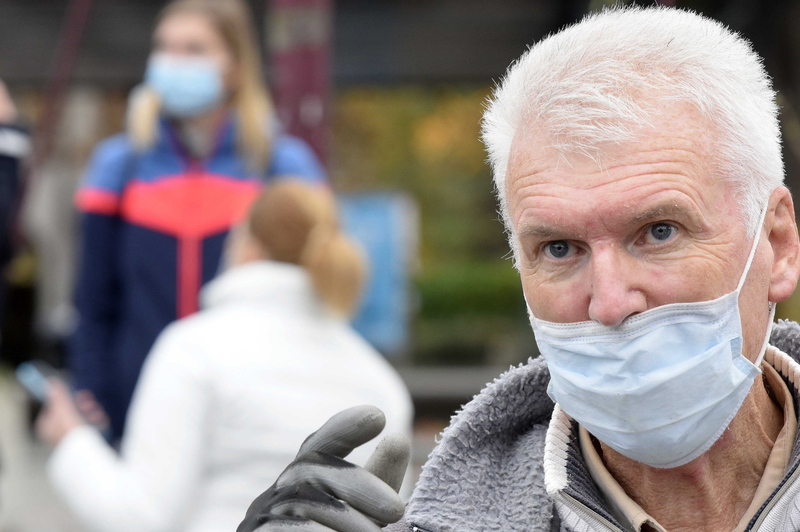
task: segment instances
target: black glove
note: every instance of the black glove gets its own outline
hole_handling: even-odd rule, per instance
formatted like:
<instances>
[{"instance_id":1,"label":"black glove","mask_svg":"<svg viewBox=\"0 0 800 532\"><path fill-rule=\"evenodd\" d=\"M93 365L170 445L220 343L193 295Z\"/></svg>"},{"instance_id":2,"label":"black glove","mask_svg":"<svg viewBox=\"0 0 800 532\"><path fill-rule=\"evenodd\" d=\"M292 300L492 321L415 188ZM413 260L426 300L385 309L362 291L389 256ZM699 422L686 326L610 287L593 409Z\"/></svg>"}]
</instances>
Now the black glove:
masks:
<instances>
[{"instance_id":1,"label":"black glove","mask_svg":"<svg viewBox=\"0 0 800 532\"><path fill-rule=\"evenodd\" d=\"M306 439L294 461L287 467L272 486L252 503L236 532L379 532L382 527L400 520L404 512L404 503L397 494L403 479L410 456L410 444L405 436L398 434L388 435L381 441L363 469L343 460L352 450L376 437L385 427L385 415L375 406L359 406L343 411L329 419L321 428Z\"/></svg>"}]
</instances>

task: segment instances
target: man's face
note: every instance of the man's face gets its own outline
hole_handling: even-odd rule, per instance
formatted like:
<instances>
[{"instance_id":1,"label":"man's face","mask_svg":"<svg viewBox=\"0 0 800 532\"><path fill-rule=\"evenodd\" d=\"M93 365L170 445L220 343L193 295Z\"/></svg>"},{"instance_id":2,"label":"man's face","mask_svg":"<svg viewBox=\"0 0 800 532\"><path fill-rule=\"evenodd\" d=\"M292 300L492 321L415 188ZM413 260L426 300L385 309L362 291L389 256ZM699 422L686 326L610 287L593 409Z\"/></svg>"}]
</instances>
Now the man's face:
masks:
<instances>
[{"instance_id":1,"label":"man's face","mask_svg":"<svg viewBox=\"0 0 800 532\"><path fill-rule=\"evenodd\" d=\"M712 300L735 289L753 241L748 235L729 181L714 176L712 150L707 125L691 107L674 106L653 120L653 127L644 131L637 142L605 151L600 164L587 158L566 161L550 150L543 149L544 141L533 132L518 135L513 143L507 176L507 197L512 224L519 239L519 263L525 297L536 318L563 323L593 320L609 326L618 325L627 317L664 304ZM750 355L760 344L766 322L769 272L769 244L763 236L740 300L746 343L745 354Z\"/></svg>"}]
</instances>

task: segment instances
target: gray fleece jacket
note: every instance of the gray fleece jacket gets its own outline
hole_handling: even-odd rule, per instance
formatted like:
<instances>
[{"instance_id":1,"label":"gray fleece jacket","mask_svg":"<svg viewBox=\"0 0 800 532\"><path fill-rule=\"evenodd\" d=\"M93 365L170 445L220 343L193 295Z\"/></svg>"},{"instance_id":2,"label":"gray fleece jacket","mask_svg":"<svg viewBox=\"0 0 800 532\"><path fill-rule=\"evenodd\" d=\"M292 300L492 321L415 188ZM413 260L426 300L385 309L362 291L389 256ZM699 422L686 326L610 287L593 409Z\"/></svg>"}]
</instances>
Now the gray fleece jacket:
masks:
<instances>
[{"instance_id":1,"label":"gray fleece jacket","mask_svg":"<svg viewBox=\"0 0 800 532\"><path fill-rule=\"evenodd\" d=\"M582 458L577 437L577 423L568 416L545 394L550 372L542 359L535 359L500 376L457 413L429 458L407 507L403 521L385 528L385 532L564 532L623 531L627 530L614 516L593 482ZM800 531L800 463L800 447L796 439L788 473L750 523L747 530L766 532ZM797 412L800 384L800 326L793 322L781 321L774 326L770 341L780 352L768 358L786 382L793 395Z\"/></svg>"}]
</instances>

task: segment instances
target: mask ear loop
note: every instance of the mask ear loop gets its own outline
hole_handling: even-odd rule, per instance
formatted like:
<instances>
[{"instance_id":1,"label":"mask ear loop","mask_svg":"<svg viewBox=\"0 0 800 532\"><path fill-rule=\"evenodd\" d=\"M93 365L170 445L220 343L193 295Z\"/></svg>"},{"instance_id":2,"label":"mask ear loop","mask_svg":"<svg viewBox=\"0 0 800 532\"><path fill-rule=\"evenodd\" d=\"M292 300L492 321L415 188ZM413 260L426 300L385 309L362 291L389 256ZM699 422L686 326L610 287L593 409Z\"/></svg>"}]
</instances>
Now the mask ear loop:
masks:
<instances>
[{"instance_id":1,"label":"mask ear loop","mask_svg":"<svg viewBox=\"0 0 800 532\"><path fill-rule=\"evenodd\" d=\"M769 340L771 336L771 332L774 324L774 319L777 305L771 301L769 304L770 306L769 319L765 336L760 352L754 364L759 370L765 354L766 350L769 345Z\"/></svg>"},{"instance_id":2,"label":"mask ear loop","mask_svg":"<svg viewBox=\"0 0 800 532\"><path fill-rule=\"evenodd\" d=\"M752 263L758 245L766 214L769 205L765 205L761 213L757 227L757 232L743 272L737 287L737 293L740 293ZM774 322L774 318L777 304L769 301L769 319L765 336L758 356L754 364L759 370L769 343L772 329Z\"/></svg>"},{"instance_id":3,"label":"mask ear loop","mask_svg":"<svg viewBox=\"0 0 800 532\"><path fill-rule=\"evenodd\" d=\"M757 230L748 258L746 264L739 281L736 291L739 294L741 290L748 274L758 245L766 214L768 207L768 205L762 209L757 226Z\"/></svg>"}]
</instances>

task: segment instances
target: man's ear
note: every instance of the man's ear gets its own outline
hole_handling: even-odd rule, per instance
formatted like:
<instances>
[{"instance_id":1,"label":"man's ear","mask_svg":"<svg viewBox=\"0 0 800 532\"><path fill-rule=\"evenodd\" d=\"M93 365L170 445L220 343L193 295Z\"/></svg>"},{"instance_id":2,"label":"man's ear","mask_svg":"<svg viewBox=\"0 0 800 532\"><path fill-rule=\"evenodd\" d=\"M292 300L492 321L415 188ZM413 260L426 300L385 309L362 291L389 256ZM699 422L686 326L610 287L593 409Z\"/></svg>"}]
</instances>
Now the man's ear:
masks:
<instances>
[{"instance_id":1,"label":"man's ear","mask_svg":"<svg viewBox=\"0 0 800 532\"><path fill-rule=\"evenodd\" d=\"M800 273L800 243L791 194L786 187L781 186L772 192L770 196L768 218L771 218L771 226L768 226L768 239L773 251L773 260L769 291L769 300L773 302L780 302L786 300L795 291Z\"/></svg>"}]
</instances>

